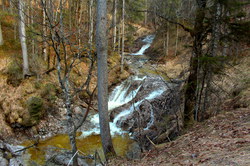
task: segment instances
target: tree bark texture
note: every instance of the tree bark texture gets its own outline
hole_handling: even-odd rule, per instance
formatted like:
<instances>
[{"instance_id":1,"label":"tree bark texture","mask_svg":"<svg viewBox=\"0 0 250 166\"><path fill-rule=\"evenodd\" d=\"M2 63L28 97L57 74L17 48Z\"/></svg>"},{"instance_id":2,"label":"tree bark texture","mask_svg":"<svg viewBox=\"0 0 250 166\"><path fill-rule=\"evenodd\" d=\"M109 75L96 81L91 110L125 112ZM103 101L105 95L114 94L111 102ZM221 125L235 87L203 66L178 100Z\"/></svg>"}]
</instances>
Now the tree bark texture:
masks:
<instances>
[{"instance_id":1,"label":"tree bark texture","mask_svg":"<svg viewBox=\"0 0 250 166\"><path fill-rule=\"evenodd\" d=\"M28 53L27 49L26 38L25 21L24 9L24 5L23 0L19 0L18 6L19 16L19 35L22 49L23 65L23 75L24 77L29 75L30 72L29 71Z\"/></svg>"},{"instance_id":2,"label":"tree bark texture","mask_svg":"<svg viewBox=\"0 0 250 166\"><path fill-rule=\"evenodd\" d=\"M106 35L107 29L107 4L106 0L98 0L97 3L97 15L96 42L97 53L98 75L98 109L99 113L100 129L101 136L103 149L105 156L106 159L115 154L110 133L109 119L108 110L108 83L107 52L107 33Z\"/></svg>"},{"instance_id":3,"label":"tree bark texture","mask_svg":"<svg viewBox=\"0 0 250 166\"><path fill-rule=\"evenodd\" d=\"M1 23L0 21L0 46L2 46L4 44L2 32Z\"/></svg>"},{"instance_id":4,"label":"tree bark texture","mask_svg":"<svg viewBox=\"0 0 250 166\"><path fill-rule=\"evenodd\" d=\"M121 73L122 73L124 69L123 70L124 66L124 49L125 45L124 47L125 35L125 0L123 0L122 11L122 44L121 59Z\"/></svg>"},{"instance_id":5,"label":"tree bark texture","mask_svg":"<svg viewBox=\"0 0 250 166\"><path fill-rule=\"evenodd\" d=\"M203 22L205 18L205 14L206 0L197 0L197 5L198 3L196 14L194 30L193 35L194 39L193 44L192 56L190 62L190 74L187 81L187 86L185 91L185 95L184 116L184 122L187 127L190 124L194 121L194 111L196 103L196 93L197 87L198 67L198 59L201 57L202 53L202 47L203 35L204 31Z\"/></svg>"},{"instance_id":6,"label":"tree bark texture","mask_svg":"<svg viewBox=\"0 0 250 166\"><path fill-rule=\"evenodd\" d=\"M117 12L117 0L113 0L114 5L113 3L114 8L113 15L113 27L114 25L113 34L113 51L115 51L116 47L116 42L117 34L116 36L117 32L117 24L116 26L117 22L116 24L117 20L117 16L116 18Z\"/></svg>"},{"instance_id":7,"label":"tree bark texture","mask_svg":"<svg viewBox=\"0 0 250 166\"><path fill-rule=\"evenodd\" d=\"M47 47L46 38L47 34L46 23L46 12L45 14L46 7L47 5L45 0L43 0L43 4L45 5L43 8L43 46L42 50L43 56L45 61L47 61L48 57L47 52ZM48 68L49 70L49 65Z\"/></svg>"},{"instance_id":8,"label":"tree bark texture","mask_svg":"<svg viewBox=\"0 0 250 166\"><path fill-rule=\"evenodd\" d=\"M94 24L93 9L93 0L89 0L89 41L88 41L90 49L92 50L93 35L94 28Z\"/></svg>"}]
</instances>

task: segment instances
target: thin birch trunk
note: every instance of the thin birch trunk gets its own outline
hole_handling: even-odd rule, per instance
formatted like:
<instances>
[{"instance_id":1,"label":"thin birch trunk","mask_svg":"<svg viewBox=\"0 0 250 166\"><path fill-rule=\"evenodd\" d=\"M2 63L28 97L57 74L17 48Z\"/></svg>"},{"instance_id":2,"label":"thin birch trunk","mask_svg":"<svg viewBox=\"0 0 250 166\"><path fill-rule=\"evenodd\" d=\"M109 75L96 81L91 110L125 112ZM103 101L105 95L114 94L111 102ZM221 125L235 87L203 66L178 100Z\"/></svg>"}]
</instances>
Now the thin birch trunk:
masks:
<instances>
[{"instance_id":1,"label":"thin birch trunk","mask_svg":"<svg viewBox=\"0 0 250 166\"><path fill-rule=\"evenodd\" d=\"M46 2L47 1L43 0L43 4L45 5L43 8L43 46L42 50L43 56L45 61L47 61L48 57L47 52L47 47L46 38L47 34L46 23L46 11L45 13L46 8L47 4L46 6Z\"/></svg>"},{"instance_id":2,"label":"thin birch trunk","mask_svg":"<svg viewBox=\"0 0 250 166\"><path fill-rule=\"evenodd\" d=\"M23 74L24 78L29 75L30 75L28 59L28 54L26 42L26 35L25 26L24 9L24 5L22 0L19 0L18 7L19 5L18 11L19 9L19 33L22 50L23 62Z\"/></svg>"}]
</instances>

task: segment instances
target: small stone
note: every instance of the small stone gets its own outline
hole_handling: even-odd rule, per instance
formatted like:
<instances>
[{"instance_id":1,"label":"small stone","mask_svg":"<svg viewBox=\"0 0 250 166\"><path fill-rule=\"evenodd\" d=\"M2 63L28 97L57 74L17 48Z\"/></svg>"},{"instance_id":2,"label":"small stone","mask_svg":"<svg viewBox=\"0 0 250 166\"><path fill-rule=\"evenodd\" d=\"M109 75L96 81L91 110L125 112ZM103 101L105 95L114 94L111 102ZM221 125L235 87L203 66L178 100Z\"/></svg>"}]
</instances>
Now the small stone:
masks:
<instances>
[{"instance_id":1,"label":"small stone","mask_svg":"<svg viewBox=\"0 0 250 166\"><path fill-rule=\"evenodd\" d=\"M132 160L136 159L140 159L141 157L141 149L138 143L136 142L132 143L131 145L129 145L127 154L126 155L128 159L134 159Z\"/></svg>"},{"instance_id":2,"label":"small stone","mask_svg":"<svg viewBox=\"0 0 250 166\"><path fill-rule=\"evenodd\" d=\"M196 158L197 156L197 154L191 154L191 158Z\"/></svg>"}]
</instances>

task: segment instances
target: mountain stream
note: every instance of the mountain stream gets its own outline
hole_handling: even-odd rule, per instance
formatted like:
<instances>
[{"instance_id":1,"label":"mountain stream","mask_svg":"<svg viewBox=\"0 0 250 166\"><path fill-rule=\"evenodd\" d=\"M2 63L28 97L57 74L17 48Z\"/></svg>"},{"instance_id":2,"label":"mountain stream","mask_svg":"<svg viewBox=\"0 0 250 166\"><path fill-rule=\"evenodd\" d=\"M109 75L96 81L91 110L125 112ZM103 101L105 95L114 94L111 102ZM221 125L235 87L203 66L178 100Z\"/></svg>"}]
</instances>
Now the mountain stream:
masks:
<instances>
[{"instance_id":1,"label":"mountain stream","mask_svg":"<svg viewBox=\"0 0 250 166\"><path fill-rule=\"evenodd\" d=\"M109 96L108 107L111 119L110 125L111 133L113 140L114 147L116 151L119 156L126 156L126 154L129 149L129 145L134 144L133 137L134 137L133 130L133 126L136 125L137 127L134 114L141 110L144 110L146 106L150 111L144 115L143 114L145 122L142 126L144 131L150 130L154 123L156 119L155 115L156 113L154 107L153 109L154 104L146 105L153 101L157 102L160 97L166 93L173 85L165 82L159 77L150 77L143 75L142 76L138 75L139 76L132 76L124 81L119 85L113 89ZM77 133L77 145L80 152L85 155L93 155L97 150L99 153L102 159L103 157L102 147L101 144L99 122L99 118L98 114L94 114L89 117L89 120L93 127L87 130L83 130ZM48 156L47 151L48 147L53 147L65 149L70 149L69 140L67 134L62 134L51 137L45 140L40 141L36 148L31 148L26 151L29 153L31 161L40 165L44 164ZM129 54L135 56L139 55L143 55L145 51L149 48L154 39L155 35L150 35L145 37L142 41L145 43L139 51L135 53ZM22 146L29 146L34 142L26 141Z\"/></svg>"}]
</instances>

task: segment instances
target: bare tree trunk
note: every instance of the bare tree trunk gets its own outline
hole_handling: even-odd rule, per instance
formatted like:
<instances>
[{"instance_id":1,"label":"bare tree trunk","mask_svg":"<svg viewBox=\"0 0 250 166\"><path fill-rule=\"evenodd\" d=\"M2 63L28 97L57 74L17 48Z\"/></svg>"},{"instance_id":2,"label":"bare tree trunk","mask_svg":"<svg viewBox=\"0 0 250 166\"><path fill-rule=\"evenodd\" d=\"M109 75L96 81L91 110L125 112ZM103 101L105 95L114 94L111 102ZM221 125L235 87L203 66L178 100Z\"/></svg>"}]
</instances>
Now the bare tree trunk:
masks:
<instances>
[{"instance_id":1,"label":"bare tree trunk","mask_svg":"<svg viewBox=\"0 0 250 166\"><path fill-rule=\"evenodd\" d=\"M1 23L0 21L0 46L2 46L4 44L2 32Z\"/></svg>"},{"instance_id":2,"label":"bare tree trunk","mask_svg":"<svg viewBox=\"0 0 250 166\"><path fill-rule=\"evenodd\" d=\"M78 8L78 18L77 22L78 32L78 47L80 47L81 43L81 31L82 33L81 29L82 31L81 26L82 15L83 5L82 0L80 0L78 4L79 5Z\"/></svg>"},{"instance_id":3,"label":"bare tree trunk","mask_svg":"<svg viewBox=\"0 0 250 166\"><path fill-rule=\"evenodd\" d=\"M179 35L178 28L178 24L176 27L176 37L175 50L175 56L177 56L178 46L178 39Z\"/></svg>"},{"instance_id":4,"label":"bare tree trunk","mask_svg":"<svg viewBox=\"0 0 250 166\"><path fill-rule=\"evenodd\" d=\"M185 94L184 115L184 122L186 126L188 126L192 124L194 120L194 111L196 104L197 81L199 67L198 60L202 54L202 45L204 29L203 22L205 18L205 11L207 0L197 0L197 7L193 37L194 37L193 45L192 56L190 60L190 72L189 76L187 80L187 86L185 90Z\"/></svg>"},{"instance_id":5,"label":"bare tree trunk","mask_svg":"<svg viewBox=\"0 0 250 166\"><path fill-rule=\"evenodd\" d=\"M32 36L31 45L32 52L32 56L36 55L35 54L35 43L34 36ZM34 22L34 14L32 13L30 17L30 22L32 26ZM34 0L30 0L32 1ZM30 4L31 4L31 3L30 2ZM30 7L31 7L31 6L30 5Z\"/></svg>"},{"instance_id":6,"label":"bare tree trunk","mask_svg":"<svg viewBox=\"0 0 250 166\"><path fill-rule=\"evenodd\" d=\"M114 25L113 34L113 51L115 51L116 45L116 41L117 35L116 37L117 29L117 24L116 26L117 22L116 24L117 20L117 16L116 18L117 12L117 0L113 0L114 5L113 3L114 7L113 16L113 27Z\"/></svg>"},{"instance_id":7,"label":"bare tree trunk","mask_svg":"<svg viewBox=\"0 0 250 166\"><path fill-rule=\"evenodd\" d=\"M43 0L43 4L45 5L43 8L43 36L42 34L43 38L43 46L42 50L43 56L45 61L47 61L48 57L47 52L47 47L46 38L47 34L46 23L46 12L45 14L46 7L47 5L46 0Z\"/></svg>"},{"instance_id":8,"label":"bare tree trunk","mask_svg":"<svg viewBox=\"0 0 250 166\"><path fill-rule=\"evenodd\" d=\"M31 21L30 17L31 19L31 0L29 0L28 3L27 7L26 5L27 10L26 8L27 12L26 10L27 23L27 26L30 27Z\"/></svg>"},{"instance_id":9,"label":"bare tree trunk","mask_svg":"<svg viewBox=\"0 0 250 166\"><path fill-rule=\"evenodd\" d=\"M93 38L94 24L93 9L93 0L89 0L89 23L90 21L89 26L89 38L88 45L89 43L89 48L92 49Z\"/></svg>"},{"instance_id":10,"label":"bare tree trunk","mask_svg":"<svg viewBox=\"0 0 250 166\"><path fill-rule=\"evenodd\" d=\"M170 55L169 54L169 39L170 39L169 35L169 31L170 27L169 28L169 23L166 24L168 24L167 29L167 34L166 47L166 56Z\"/></svg>"},{"instance_id":11,"label":"bare tree trunk","mask_svg":"<svg viewBox=\"0 0 250 166\"><path fill-rule=\"evenodd\" d=\"M120 56L121 54L120 55L121 52L121 28L119 23L118 26L118 51L117 51Z\"/></svg>"},{"instance_id":12,"label":"bare tree trunk","mask_svg":"<svg viewBox=\"0 0 250 166\"><path fill-rule=\"evenodd\" d=\"M76 130L72 115L73 114L72 111L71 104L72 104L70 95L69 84L69 80L68 76L66 76L65 81L65 104L67 112L68 129L68 133L70 141L72 152L73 162L73 166L78 166L78 162L77 160L78 156L77 154L76 137Z\"/></svg>"},{"instance_id":13,"label":"bare tree trunk","mask_svg":"<svg viewBox=\"0 0 250 166\"><path fill-rule=\"evenodd\" d=\"M123 4L122 7L123 5L122 10L122 45L121 60L121 73L122 73L124 69L123 70L124 66L124 49L125 45L124 47L125 35L125 0L123 0Z\"/></svg>"},{"instance_id":14,"label":"bare tree trunk","mask_svg":"<svg viewBox=\"0 0 250 166\"><path fill-rule=\"evenodd\" d=\"M101 135L103 149L106 159L115 154L110 133L109 119L108 110L108 83L107 52L107 41L107 33L106 35L107 29L107 4L106 0L98 0L97 3L97 18L96 39L97 56L98 72L98 104L99 116Z\"/></svg>"},{"instance_id":15,"label":"bare tree trunk","mask_svg":"<svg viewBox=\"0 0 250 166\"><path fill-rule=\"evenodd\" d=\"M64 32L63 13L63 0L60 0L59 9L60 7L60 17L59 21L60 33L62 35L60 41L63 47L63 54L62 54L64 61L65 64L64 69L64 79L61 78L61 66L60 47L60 43L57 48L58 49L57 54L57 66L58 76L61 87L63 90L65 96L64 97L64 102L66 107L67 113L68 133L69 136L72 153L73 162L73 166L78 166L78 160L77 162L78 156L77 152L76 139L76 130L77 130L73 120L72 114L73 114L71 106L72 105L72 101L70 93L69 77L70 79L69 67L66 62L68 54L65 44L65 37L63 36L65 32Z\"/></svg>"},{"instance_id":16,"label":"bare tree trunk","mask_svg":"<svg viewBox=\"0 0 250 166\"><path fill-rule=\"evenodd\" d=\"M28 59L28 55L26 41L26 35L25 26L24 9L24 5L22 0L19 0L18 7L19 5L18 11L19 9L19 33L22 50L23 62L23 74L24 78L29 75L30 75Z\"/></svg>"},{"instance_id":17,"label":"bare tree trunk","mask_svg":"<svg viewBox=\"0 0 250 166\"><path fill-rule=\"evenodd\" d=\"M144 24L147 25L147 14L149 13L145 12L144 15ZM145 9L148 10L148 0L145 0Z\"/></svg>"},{"instance_id":18,"label":"bare tree trunk","mask_svg":"<svg viewBox=\"0 0 250 166\"><path fill-rule=\"evenodd\" d=\"M217 56L219 41L220 36L221 32L221 26L220 19L222 12L222 7L220 3L219 2L215 2L215 16L213 21L212 30L212 35L211 48L211 52L210 56L213 57ZM213 73L213 64L208 64L207 67L207 76L203 79L206 79L206 85L204 98L203 109L199 111L202 111L200 119L203 120L204 118L204 114L206 110L208 103L208 99L211 86L211 81Z\"/></svg>"}]
</instances>

